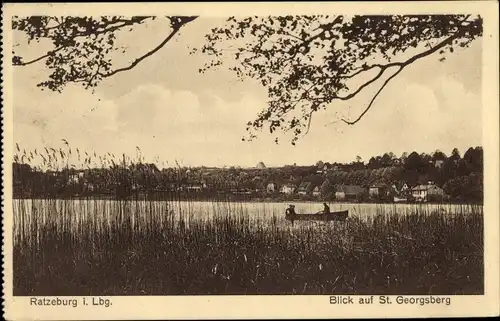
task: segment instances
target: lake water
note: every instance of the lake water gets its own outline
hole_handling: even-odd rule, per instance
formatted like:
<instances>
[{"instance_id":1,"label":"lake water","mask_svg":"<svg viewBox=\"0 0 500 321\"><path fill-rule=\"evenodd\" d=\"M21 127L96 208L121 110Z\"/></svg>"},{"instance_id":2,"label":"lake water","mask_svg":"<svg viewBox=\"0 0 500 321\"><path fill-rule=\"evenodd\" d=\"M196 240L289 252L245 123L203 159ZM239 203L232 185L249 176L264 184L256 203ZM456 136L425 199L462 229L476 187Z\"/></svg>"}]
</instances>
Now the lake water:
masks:
<instances>
[{"instance_id":1,"label":"lake water","mask_svg":"<svg viewBox=\"0 0 500 321\"><path fill-rule=\"evenodd\" d=\"M186 201L125 201L103 200L22 200L16 199L13 203L14 224L13 229L14 243L25 241L37 243L42 232L51 234L70 233L76 237L113 234L114 229L129 226L135 231L147 229L160 230L164 224L183 224L188 228L191 221L208 221L218 217L230 216L250 222L250 226L257 228L271 228L276 224L285 228L299 229L308 225L318 226L316 222L306 221L291 227L291 223L285 220L284 213L288 203L268 202L220 202ZM417 212L429 214L437 212L446 216L462 213L482 213L482 205L418 204L364 204L330 203L330 211L349 210L349 216L365 220L378 214L387 215L403 215ZM319 212L323 207L322 203L304 202L294 202L297 214Z\"/></svg>"},{"instance_id":2,"label":"lake water","mask_svg":"<svg viewBox=\"0 0 500 321\"><path fill-rule=\"evenodd\" d=\"M289 203L275 202L217 202L195 201L125 201L103 200L14 200L14 223L17 227L31 225L36 218L36 224L48 224L46 223L77 225L91 221L98 225L100 221L115 221L129 218L133 221L161 220L169 214L190 220L195 219L209 219L216 215L235 215L244 216L252 219L265 221L270 219L274 216L280 219L284 218L284 212ZM378 214L391 215L403 215L417 212L424 213L430 213L437 212L443 215L452 215L456 213L482 212L482 205L434 204L365 204L329 203L331 211L349 210L349 215L364 219ZM296 213L315 213L322 210L323 206L321 202L294 202Z\"/></svg>"}]
</instances>

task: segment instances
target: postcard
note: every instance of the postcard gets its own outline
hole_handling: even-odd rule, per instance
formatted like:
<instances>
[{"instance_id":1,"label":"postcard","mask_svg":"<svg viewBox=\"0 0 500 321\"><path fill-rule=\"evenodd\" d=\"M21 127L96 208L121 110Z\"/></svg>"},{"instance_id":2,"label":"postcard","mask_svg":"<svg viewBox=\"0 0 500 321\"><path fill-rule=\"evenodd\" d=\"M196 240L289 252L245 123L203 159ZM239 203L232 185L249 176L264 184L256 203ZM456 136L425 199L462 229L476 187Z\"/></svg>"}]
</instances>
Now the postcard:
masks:
<instances>
[{"instance_id":1,"label":"postcard","mask_svg":"<svg viewBox=\"0 0 500 321\"><path fill-rule=\"evenodd\" d=\"M3 297L6 320L219 319L462 317L499 315L499 196L498 3L493 1L411 2L114 3L9 3L2 6L2 144Z\"/></svg>"}]
</instances>

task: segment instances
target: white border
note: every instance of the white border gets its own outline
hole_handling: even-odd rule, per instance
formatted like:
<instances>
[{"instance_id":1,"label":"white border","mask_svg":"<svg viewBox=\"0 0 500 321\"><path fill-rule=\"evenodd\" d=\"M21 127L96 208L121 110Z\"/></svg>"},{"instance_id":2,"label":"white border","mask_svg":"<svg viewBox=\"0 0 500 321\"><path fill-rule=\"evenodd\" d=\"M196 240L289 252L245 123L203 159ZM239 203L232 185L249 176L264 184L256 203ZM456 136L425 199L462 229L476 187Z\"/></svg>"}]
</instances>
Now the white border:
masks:
<instances>
[{"instance_id":1,"label":"white border","mask_svg":"<svg viewBox=\"0 0 500 321\"><path fill-rule=\"evenodd\" d=\"M464 317L498 315L499 311L499 189L499 114L498 91L499 86L498 69L498 3L494 1L461 1L456 3L444 2L358 2L352 3L328 2L302 3L172 3L20 4L3 4L3 61L2 70L4 94L3 99L3 198L3 218L4 230L3 239L4 305L6 319L48 319L57 320L92 319L129 319L266 318L306 318L413 317ZM453 296L451 306L440 305L423 307L403 305L330 305L328 296L168 296L112 297L113 304L110 308L99 307L59 308L30 306L28 297L12 297L12 189L11 162L13 150L12 98L11 34L11 15L43 15L47 14L68 15L157 15L166 13L180 15L225 16L240 14L249 15L340 13L344 14L467 13L480 13L484 18L483 55L483 112L484 126L483 139L485 170L485 296Z\"/></svg>"}]
</instances>

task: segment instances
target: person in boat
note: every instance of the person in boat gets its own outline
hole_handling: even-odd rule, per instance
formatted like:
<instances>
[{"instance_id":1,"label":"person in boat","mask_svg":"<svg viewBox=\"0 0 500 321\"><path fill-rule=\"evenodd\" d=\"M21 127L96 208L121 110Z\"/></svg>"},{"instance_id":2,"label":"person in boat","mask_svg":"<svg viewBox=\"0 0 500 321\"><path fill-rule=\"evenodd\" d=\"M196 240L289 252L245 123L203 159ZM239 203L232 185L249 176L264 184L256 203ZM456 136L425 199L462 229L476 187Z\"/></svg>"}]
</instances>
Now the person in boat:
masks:
<instances>
[{"instance_id":1,"label":"person in boat","mask_svg":"<svg viewBox=\"0 0 500 321\"><path fill-rule=\"evenodd\" d=\"M295 208L295 206L291 204L290 204L288 208L287 208L285 213L287 216L290 215L296 215Z\"/></svg>"},{"instance_id":2,"label":"person in boat","mask_svg":"<svg viewBox=\"0 0 500 321\"><path fill-rule=\"evenodd\" d=\"M323 212L325 214L329 214L330 212L330 207L326 204L328 203L323 203L324 207Z\"/></svg>"}]
</instances>

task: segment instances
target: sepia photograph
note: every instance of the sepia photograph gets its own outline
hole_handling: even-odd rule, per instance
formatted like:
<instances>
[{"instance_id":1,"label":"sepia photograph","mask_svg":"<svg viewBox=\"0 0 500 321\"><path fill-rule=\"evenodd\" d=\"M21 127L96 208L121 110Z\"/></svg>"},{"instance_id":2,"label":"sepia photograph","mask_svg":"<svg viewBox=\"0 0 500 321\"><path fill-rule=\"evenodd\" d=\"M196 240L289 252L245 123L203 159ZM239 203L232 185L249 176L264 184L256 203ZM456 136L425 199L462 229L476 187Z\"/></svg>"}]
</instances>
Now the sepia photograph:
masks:
<instances>
[{"instance_id":1,"label":"sepia photograph","mask_svg":"<svg viewBox=\"0 0 500 321\"><path fill-rule=\"evenodd\" d=\"M164 12L124 10L77 11L69 4L56 11L57 5L24 6L24 12L11 3L2 28L4 53L2 74L9 73L3 128L4 172L4 239L9 234L9 295L34 310L56 306L67 309L91 306L119 309L114 297L226 298L255 297L265 302L267 296L302 299L323 297L324 305L387 304L449 309L455 296L486 296L487 292L487 217L498 216L498 204L486 209L487 194L489 177L498 185L498 118L485 138L488 116L498 117L498 102L487 102L485 92L493 86L498 99L498 65L487 65L485 49L492 36L481 10L379 12L338 7L330 13L318 3L315 11L275 9L246 11L241 5L217 13L215 3L203 10L175 10L163 3ZM498 28L498 15L489 21Z\"/></svg>"}]
</instances>

